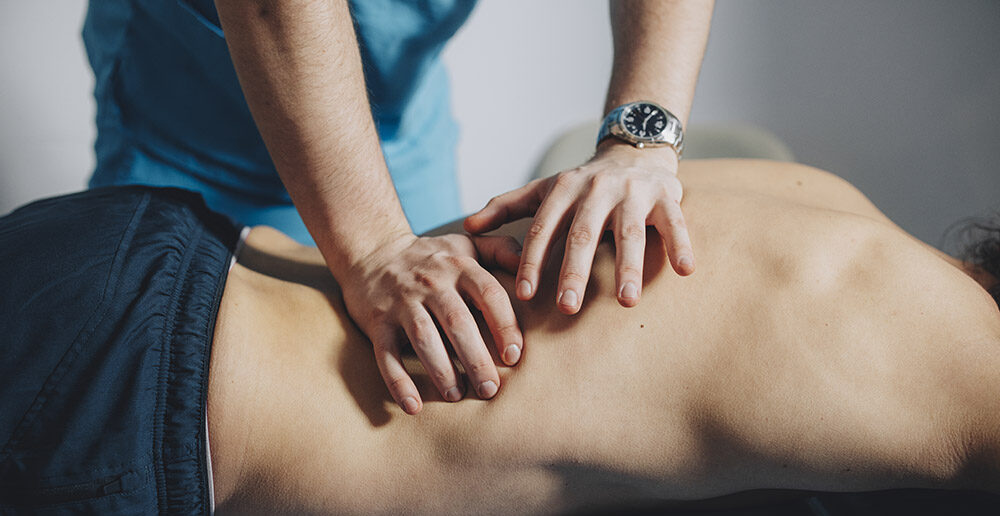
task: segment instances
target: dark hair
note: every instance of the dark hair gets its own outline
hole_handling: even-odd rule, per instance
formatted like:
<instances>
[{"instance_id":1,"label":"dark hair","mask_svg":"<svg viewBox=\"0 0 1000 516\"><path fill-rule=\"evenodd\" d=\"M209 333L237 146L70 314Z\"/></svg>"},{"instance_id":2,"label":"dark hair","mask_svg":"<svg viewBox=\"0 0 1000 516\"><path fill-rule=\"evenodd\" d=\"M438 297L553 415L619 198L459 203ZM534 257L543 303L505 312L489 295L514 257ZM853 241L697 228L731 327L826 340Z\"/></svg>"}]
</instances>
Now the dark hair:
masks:
<instances>
[{"instance_id":1,"label":"dark hair","mask_svg":"<svg viewBox=\"0 0 1000 516\"><path fill-rule=\"evenodd\" d=\"M975 265L996 278L1000 279L1000 212L996 212L991 218L977 218L966 220L960 233L965 244L961 254L962 259ZM996 281L988 291L1000 307L1000 281Z\"/></svg>"}]
</instances>

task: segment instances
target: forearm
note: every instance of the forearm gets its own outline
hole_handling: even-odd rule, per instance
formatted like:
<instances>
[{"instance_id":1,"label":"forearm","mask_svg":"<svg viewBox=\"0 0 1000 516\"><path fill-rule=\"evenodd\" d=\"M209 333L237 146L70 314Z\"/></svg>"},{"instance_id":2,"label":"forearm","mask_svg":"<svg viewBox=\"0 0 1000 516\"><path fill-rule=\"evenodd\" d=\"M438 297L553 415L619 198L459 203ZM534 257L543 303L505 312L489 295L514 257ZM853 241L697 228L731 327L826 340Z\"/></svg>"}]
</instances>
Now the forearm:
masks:
<instances>
[{"instance_id":1,"label":"forearm","mask_svg":"<svg viewBox=\"0 0 1000 516\"><path fill-rule=\"evenodd\" d=\"M339 0L301 0L271 1L217 0L217 8L231 53L247 102L276 168L305 223L332 270L347 271L350 265L385 243L410 232L383 158L368 102L360 56L347 1Z\"/></svg>"},{"instance_id":2,"label":"forearm","mask_svg":"<svg viewBox=\"0 0 1000 516\"><path fill-rule=\"evenodd\" d=\"M713 6L713 0L664 0L658 1L628 0L612 0L610 4L612 29L614 41L614 61L605 106L605 113L624 103L639 100L651 100L668 109L686 125L708 36Z\"/></svg>"}]
</instances>

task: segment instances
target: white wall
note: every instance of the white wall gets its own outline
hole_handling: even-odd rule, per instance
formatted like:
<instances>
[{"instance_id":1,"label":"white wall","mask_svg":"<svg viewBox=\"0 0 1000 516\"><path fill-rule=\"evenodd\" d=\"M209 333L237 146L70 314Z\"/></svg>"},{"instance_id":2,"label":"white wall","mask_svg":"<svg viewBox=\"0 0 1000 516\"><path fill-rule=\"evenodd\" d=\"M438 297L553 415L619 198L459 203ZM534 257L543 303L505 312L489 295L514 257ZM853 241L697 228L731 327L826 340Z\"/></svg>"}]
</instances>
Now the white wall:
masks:
<instances>
[{"instance_id":1,"label":"white wall","mask_svg":"<svg viewBox=\"0 0 1000 516\"><path fill-rule=\"evenodd\" d=\"M948 224L963 216L1000 208L1000 12L1000 1L866 0L719 0L691 123L733 121L760 125L783 137L801 161L837 172L855 183L905 228L934 244ZM541 152L558 132L583 120L599 117L612 55L605 0L482 0L470 20L445 52L453 73L455 109L463 128L459 159L464 204L468 211L479 207L492 195L524 183ZM0 0L0 214L32 198L80 189L93 163L92 84L79 36L85 4L82 0L35 2Z\"/></svg>"},{"instance_id":2,"label":"white wall","mask_svg":"<svg viewBox=\"0 0 1000 516\"><path fill-rule=\"evenodd\" d=\"M85 55L80 35L86 3L81 0L67 1L34 1L0 0L0 215L29 200L58 193L66 193L84 188L87 175L95 163L92 146L95 133L93 119L96 106L92 96L93 80Z\"/></svg>"},{"instance_id":3,"label":"white wall","mask_svg":"<svg viewBox=\"0 0 1000 516\"><path fill-rule=\"evenodd\" d=\"M612 60L611 36L607 0L481 0L467 23L451 42L445 54L453 79L453 107L462 131L458 159L464 206L470 212L479 209L490 197L526 183L537 161L559 133L581 122L601 118Z\"/></svg>"}]
</instances>

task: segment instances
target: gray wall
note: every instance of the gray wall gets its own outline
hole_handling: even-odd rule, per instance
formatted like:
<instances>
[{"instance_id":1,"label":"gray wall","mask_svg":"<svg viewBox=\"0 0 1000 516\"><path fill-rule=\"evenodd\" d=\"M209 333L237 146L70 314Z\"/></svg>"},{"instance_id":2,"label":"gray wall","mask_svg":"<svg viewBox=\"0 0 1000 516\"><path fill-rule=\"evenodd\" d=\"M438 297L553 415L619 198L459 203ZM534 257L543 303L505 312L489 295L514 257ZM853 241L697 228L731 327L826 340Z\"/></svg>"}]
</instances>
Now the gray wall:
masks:
<instances>
[{"instance_id":1,"label":"gray wall","mask_svg":"<svg viewBox=\"0 0 1000 516\"><path fill-rule=\"evenodd\" d=\"M719 0L690 122L733 122L759 125L782 137L802 162L835 172L855 184L902 227L936 246L946 227L959 218L1000 207L1000 1L864 0ZM456 90L455 105L465 131L459 154L467 209L475 209L497 192L522 184L553 134L581 120L599 117L611 58L606 4L603 0L543 2L485 0L449 50ZM537 123L538 134L527 130Z\"/></svg>"},{"instance_id":2,"label":"gray wall","mask_svg":"<svg viewBox=\"0 0 1000 516\"><path fill-rule=\"evenodd\" d=\"M691 121L751 123L769 129L786 141L801 161L832 171L852 181L907 230L935 245L948 224L964 216L1000 207L1000 1L879 0L719 0ZM458 156L465 209L477 209L491 196L524 183L544 148L558 133L580 121L599 118L611 55L605 0L483 0L445 54L452 68L455 110L464 130ZM83 0L43 2L0 0L0 213L35 197L80 189L92 164L92 83L78 37L85 5Z\"/></svg>"},{"instance_id":3,"label":"gray wall","mask_svg":"<svg viewBox=\"0 0 1000 516\"><path fill-rule=\"evenodd\" d=\"M830 170L854 183L893 219L920 238L937 245L946 227L959 218L1000 208L1000 3L995 0L965 1L770 1L725 2L718 11L701 81L695 116L700 120L743 119L769 128L789 144L800 161Z\"/></svg>"}]
</instances>

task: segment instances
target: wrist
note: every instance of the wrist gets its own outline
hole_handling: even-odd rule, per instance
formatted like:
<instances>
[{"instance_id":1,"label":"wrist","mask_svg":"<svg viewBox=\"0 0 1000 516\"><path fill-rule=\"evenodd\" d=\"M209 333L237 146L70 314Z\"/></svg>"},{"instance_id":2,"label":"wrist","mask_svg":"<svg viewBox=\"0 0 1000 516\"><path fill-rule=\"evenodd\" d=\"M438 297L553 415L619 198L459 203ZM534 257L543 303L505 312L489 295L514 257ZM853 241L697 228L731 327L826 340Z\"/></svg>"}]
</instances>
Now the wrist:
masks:
<instances>
[{"instance_id":1,"label":"wrist","mask_svg":"<svg viewBox=\"0 0 1000 516\"><path fill-rule=\"evenodd\" d=\"M387 232L370 246L360 252L353 254L349 263L349 269L355 269L364 268L371 264L380 263L386 261L388 257L396 256L415 241L419 238L408 228Z\"/></svg>"},{"instance_id":2,"label":"wrist","mask_svg":"<svg viewBox=\"0 0 1000 516\"><path fill-rule=\"evenodd\" d=\"M382 232L366 240L364 244L356 244L353 248L339 250L342 257L335 268L332 261L327 260L332 274L341 284L348 284L368 276L371 271L390 261L390 257L397 255L419 238L407 227Z\"/></svg>"},{"instance_id":3,"label":"wrist","mask_svg":"<svg viewBox=\"0 0 1000 516\"><path fill-rule=\"evenodd\" d=\"M637 159L644 160L649 159L657 161L663 164L674 164L673 170L676 172L676 167L679 161L679 157L675 149L669 145L665 146L637 148L629 143L614 137L604 139L597 144L594 158L618 158Z\"/></svg>"}]
</instances>

